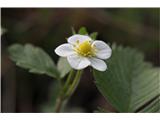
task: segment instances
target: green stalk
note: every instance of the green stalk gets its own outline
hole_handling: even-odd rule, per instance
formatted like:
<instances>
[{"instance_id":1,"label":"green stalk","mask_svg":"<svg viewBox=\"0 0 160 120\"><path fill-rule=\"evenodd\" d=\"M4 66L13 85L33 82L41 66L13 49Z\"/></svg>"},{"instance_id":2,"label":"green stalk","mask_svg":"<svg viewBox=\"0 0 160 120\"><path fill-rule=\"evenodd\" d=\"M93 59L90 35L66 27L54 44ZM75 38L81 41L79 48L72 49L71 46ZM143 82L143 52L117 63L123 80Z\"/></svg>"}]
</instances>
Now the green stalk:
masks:
<instances>
[{"instance_id":1,"label":"green stalk","mask_svg":"<svg viewBox=\"0 0 160 120\"><path fill-rule=\"evenodd\" d=\"M81 78L82 71L78 70L80 71L77 71L75 78L73 82L70 86L67 92L66 93L65 98L68 98L73 94L77 87L80 81L80 76Z\"/></svg>"},{"instance_id":2,"label":"green stalk","mask_svg":"<svg viewBox=\"0 0 160 120\"><path fill-rule=\"evenodd\" d=\"M74 70L72 69L69 74L67 78L66 82L64 86L61 94L66 94L65 93L66 91L71 82L72 78L74 75ZM63 96L64 95L62 95L62 96Z\"/></svg>"},{"instance_id":3,"label":"green stalk","mask_svg":"<svg viewBox=\"0 0 160 120\"><path fill-rule=\"evenodd\" d=\"M79 83L82 72L83 71L77 71L77 72L74 79L72 83L71 82L71 80L74 74L74 71L73 70L71 71L70 72L67 79L65 84L63 88L60 93L59 97L57 99L55 108L55 112L60 112L61 109L64 103L64 101L68 101L67 100L73 93L76 89ZM69 84L71 83L71 85Z\"/></svg>"}]
</instances>

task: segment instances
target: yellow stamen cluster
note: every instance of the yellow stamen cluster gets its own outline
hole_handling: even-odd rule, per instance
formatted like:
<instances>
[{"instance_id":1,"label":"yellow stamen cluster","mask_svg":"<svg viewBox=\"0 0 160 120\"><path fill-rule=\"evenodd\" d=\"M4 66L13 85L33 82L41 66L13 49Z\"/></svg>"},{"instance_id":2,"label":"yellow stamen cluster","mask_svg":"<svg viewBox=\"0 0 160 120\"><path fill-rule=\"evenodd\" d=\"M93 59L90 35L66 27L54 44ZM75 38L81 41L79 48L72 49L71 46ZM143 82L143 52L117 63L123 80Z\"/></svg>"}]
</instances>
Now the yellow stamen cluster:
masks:
<instances>
[{"instance_id":1,"label":"yellow stamen cluster","mask_svg":"<svg viewBox=\"0 0 160 120\"><path fill-rule=\"evenodd\" d=\"M95 47L91 45L91 42L87 40L81 43L80 44L78 40L77 39L77 44L75 49L77 53L81 55L86 57L90 57L95 55Z\"/></svg>"}]
</instances>

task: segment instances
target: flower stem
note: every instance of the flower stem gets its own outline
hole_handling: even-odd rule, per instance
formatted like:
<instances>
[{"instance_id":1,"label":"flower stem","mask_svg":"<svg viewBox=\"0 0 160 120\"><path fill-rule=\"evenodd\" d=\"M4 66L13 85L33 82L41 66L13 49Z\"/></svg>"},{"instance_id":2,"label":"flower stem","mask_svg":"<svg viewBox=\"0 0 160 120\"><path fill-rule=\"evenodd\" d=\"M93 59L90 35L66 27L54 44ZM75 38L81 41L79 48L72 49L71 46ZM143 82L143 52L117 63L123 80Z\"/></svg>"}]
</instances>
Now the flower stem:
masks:
<instances>
[{"instance_id":1,"label":"flower stem","mask_svg":"<svg viewBox=\"0 0 160 120\"><path fill-rule=\"evenodd\" d=\"M70 86L67 92L66 93L65 98L67 98L71 96L73 94L77 87L79 83L82 72L83 71L78 70L80 71L77 71L75 78L73 82Z\"/></svg>"},{"instance_id":2,"label":"flower stem","mask_svg":"<svg viewBox=\"0 0 160 120\"><path fill-rule=\"evenodd\" d=\"M62 102L63 102L61 98L62 97L58 97L56 101L55 111L56 113L60 112L60 110L62 106Z\"/></svg>"},{"instance_id":3,"label":"flower stem","mask_svg":"<svg viewBox=\"0 0 160 120\"><path fill-rule=\"evenodd\" d=\"M83 71L78 70L80 71L77 71L77 72L74 79L72 83L71 84L71 80L74 74L74 72L72 69L69 74L65 84L64 85L64 86L60 92L60 94L58 98L57 99L55 108L55 112L60 112L61 109L64 103L64 101L65 101L73 94L77 87L79 83L82 72Z\"/></svg>"},{"instance_id":4,"label":"flower stem","mask_svg":"<svg viewBox=\"0 0 160 120\"><path fill-rule=\"evenodd\" d=\"M66 82L64 86L61 94L65 94L66 91L71 82L72 78L74 74L74 70L72 69L69 74L67 78Z\"/></svg>"}]
</instances>

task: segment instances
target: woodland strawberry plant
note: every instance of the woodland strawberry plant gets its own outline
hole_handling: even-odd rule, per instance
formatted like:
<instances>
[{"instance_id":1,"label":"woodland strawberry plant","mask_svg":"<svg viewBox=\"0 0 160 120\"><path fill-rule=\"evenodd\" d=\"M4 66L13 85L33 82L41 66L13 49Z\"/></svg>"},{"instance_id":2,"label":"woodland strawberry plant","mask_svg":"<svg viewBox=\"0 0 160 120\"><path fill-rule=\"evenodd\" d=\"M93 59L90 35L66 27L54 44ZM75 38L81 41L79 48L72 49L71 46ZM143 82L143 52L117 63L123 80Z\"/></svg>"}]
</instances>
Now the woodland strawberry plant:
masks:
<instances>
[{"instance_id":1,"label":"woodland strawberry plant","mask_svg":"<svg viewBox=\"0 0 160 120\"><path fill-rule=\"evenodd\" d=\"M96 32L89 34L84 26L77 32L73 29L73 35L67 38L67 42L69 42L56 47L52 49L56 51L52 54L56 54L60 56L57 65L51 58L44 50L40 48L30 44L20 45L22 44L15 44L11 45L8 49L10 57L16 64L18 66L27 70L32 73L39 74L44 74L57 80L54 86L54 90L53 97L54 95L53 105L49 106L54 110L49 112L63 112L63 108L65 108L65 104L69 101L69 99L77 88L78 85L85 68L90 67L93 76L96 81L93 81L96 85L101 94L105 97L118 112L160 112L160 75L160 69L154 67L149 63L144 61L144 57L142 53L133 48L119 46L115 44L111 44L109 45L101 40L97 40L98 33Z\"/></svg>"}]
</instances>

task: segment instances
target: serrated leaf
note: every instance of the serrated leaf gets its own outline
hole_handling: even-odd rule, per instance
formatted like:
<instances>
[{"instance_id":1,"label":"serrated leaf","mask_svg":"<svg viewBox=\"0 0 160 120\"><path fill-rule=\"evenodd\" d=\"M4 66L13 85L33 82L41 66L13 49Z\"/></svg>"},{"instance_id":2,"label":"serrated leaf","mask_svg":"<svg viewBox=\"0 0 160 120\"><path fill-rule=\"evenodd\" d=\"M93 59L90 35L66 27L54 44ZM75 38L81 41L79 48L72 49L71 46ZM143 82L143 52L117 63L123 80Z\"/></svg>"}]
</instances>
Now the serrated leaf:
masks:
<instances>
[{"instance_id":1,"label":"serrated leaf","mask_svg":"<svg viewBox=\"0 0 160 120\"><path fill-rule=\"evenodd\" d=\"M62 57L60 57L58 61L57 67L60 73L60 78L66 77L64 76L67 75L70 71L72 69L68 62L66 58Z\"/></svg>"},{"instance_id":2,"label":"serrated leaf","mask_svg":"<svg viewBox=\"0 0 160 120\"><path fill-rule=\"evenodd\" d=\"M81 27L78 32L78 34L84 35L88 35L87 29L85 27Z\"/></svg>"},{"instance_id":3,"label":"serrated leaf","mask_svg":"<svg viewBox=\"0 0 160 120\"><path fill-rule=\"evenodd\" d=\"M94 32L90 34L90 37L94 40L96 40L98 33L99 32Z\"/></svg>"},{"instance_id":4,"label":"serrated leaf","mask_svg":"<svg viewBox=\"0 0 160 120\"><path fill-rule=\"evenodd\" d=\"M23 46L19 44L15 44L11 46L8 49L10 57L13 61L15 61L17 66L24 68L29 70L29 72L40 74L45 74L51 77L58 78L59 78L59 73L54 63L48 54L42 49L38 47L34 47L34 46L30 44L25 44L27 45Z\"/></svg>"},{"instance_id":5,"label":"serrated leaf","mask_svg":"<svg viewBox=\"0 0 160 120\"><path fill-rule=\"evenodd\" d=\"M150 101L160 94L159 91L159 84L160 78L158 78L159 71L155 70L149 63L144 62L142 54L133 49L129 48L116 47L114 46L112 50L113 50L111 58L106 62L108 66L108 70L104 71L106 72L101 72L94 70L94 75L96 82L96 86L97 86L99 90L112 105L120 112L150 112L150 109L143 111L144 107L142 106L146 105L149 106L150 102L148 101ZM160 103L154 105L156 105L156 110L158 110L160 106Z\"/></svg>"}]
</instances>

